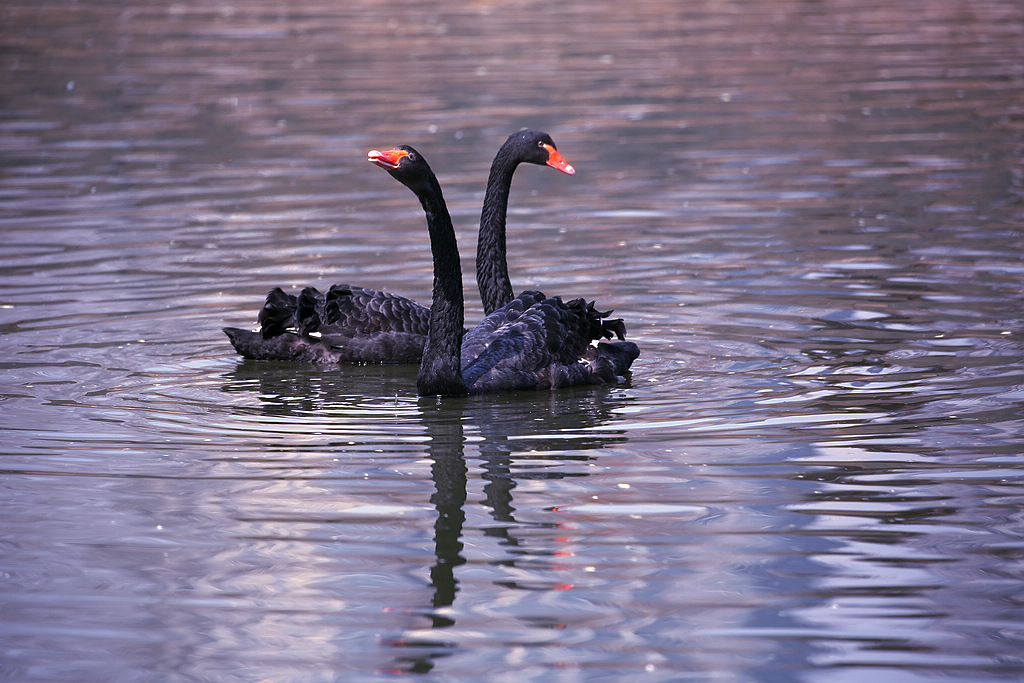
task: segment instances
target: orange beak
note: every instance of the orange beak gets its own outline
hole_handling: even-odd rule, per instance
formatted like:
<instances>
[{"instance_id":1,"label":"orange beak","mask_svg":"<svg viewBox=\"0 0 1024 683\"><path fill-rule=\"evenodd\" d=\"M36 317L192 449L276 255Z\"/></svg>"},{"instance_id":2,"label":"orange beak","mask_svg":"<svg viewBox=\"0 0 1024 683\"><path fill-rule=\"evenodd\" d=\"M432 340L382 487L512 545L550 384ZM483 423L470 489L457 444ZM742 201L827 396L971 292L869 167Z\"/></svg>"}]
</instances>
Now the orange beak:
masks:
<instances>
[{"instance_id":1,"label":"orange beak","mask_svg":"<svg viewBox=\"0 0 1024 683\"><path fill-rule=\"evenodd\" d=\"M384 152L373 150L369 151L367 160L372 163L386 169L393 169L397 168L402 158L408 156L409 152L398 149L394 149Z\"/></svg>"},{"instance_id":2,"label":"orange beak","mask_svg":"<svg viewBox=\"0 0 1024 683\"><path fill-rule=\"evenodd\" d=\"M548 152L548 158L546 165L570 175L574 174L575 170L562 156L555 148L547 144L542 145Z\"/></svg>"}]
</instances>

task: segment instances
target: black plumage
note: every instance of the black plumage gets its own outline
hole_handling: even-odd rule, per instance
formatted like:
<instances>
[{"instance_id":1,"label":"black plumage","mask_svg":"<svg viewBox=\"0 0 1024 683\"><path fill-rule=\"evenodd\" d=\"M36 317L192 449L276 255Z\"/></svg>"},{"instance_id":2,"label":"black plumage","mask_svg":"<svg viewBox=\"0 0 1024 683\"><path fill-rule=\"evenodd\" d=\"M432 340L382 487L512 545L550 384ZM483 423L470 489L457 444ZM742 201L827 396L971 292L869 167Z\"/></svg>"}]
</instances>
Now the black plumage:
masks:
<instances>
[{"instance_id":1,"label":"black plumage","mask_svg":"<svg viewBox=\"0 0 1024 683\"><path fill-rule=\"evenodd\" d=\"M258 317L259 333L237 328L223 328L236 351L246 358L306 361L321 363L354 362L417 362L422 355L429 323L429 309L405 297L378 290L341 284L332 286L325 294L310 286L294 297L277 287L269 293ZM575 172L558 151L548 133L524 130L511 135L498 151L491 165L481 216L477 258L477 281L486 314L512 300L513 294L506 263L506 225L507 205L513 174L521 163L547 165L571 175Z\"/></svg>"},{"instance_id":2,"label":"black plumage","mask_svg":"<svg viewBox=\"0 0 1024 683\"><path fill-rule=\"evenodd\" d=\"M545 298L540 292L528 291L487 315L477 327L465 332L461 272L454 229L438 181L422 156L411 147L401 146L387 152L371 151L368 158L417 194L426 215L434 266L434 280L428 332L417 380L420 395L459 395L523 389L548 389L583 384L610 384L625 375L640 352L635 343L623 341L591 343L596 340L621 336L622 320L606 320L608 313L599 311L581 298L565 303L558 297Z\"/></svg>"}]
</instances>

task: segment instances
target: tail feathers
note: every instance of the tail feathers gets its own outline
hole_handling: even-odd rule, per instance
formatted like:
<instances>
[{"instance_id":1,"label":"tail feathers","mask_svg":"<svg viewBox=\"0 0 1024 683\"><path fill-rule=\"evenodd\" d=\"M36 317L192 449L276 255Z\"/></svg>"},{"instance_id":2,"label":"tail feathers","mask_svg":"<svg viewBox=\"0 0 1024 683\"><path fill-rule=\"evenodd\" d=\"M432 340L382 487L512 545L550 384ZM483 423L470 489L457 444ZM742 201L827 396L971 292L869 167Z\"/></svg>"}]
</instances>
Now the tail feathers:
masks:
<instances>
[{"instance_id":1,"label":"tail feathers","mask_svg":"<svg viewBox=\"0 0 1024 683\"><path fill-rule=\"evenodd\" d=\"M297 297L286 293L279 287L269 291L265 304L259 313L258 320L263 338L269 338L283 334L294 325L294 319L297 303Z\"/></svg>"},{"instance_id":2,"label":"tail feathers","mask_svg":"<svg viewBox=\"0 0 1024 683\"><path fill-rule=\"evenodd\" d=\"M613 335L620 341L625 340L626 330L623 319L618 318L616 319L608 319L602 320L601 326L602 328L601 333L604 339L611 339ZM609 315L613 311L609 311L600 315L605 316ZM590 307L593 308L593 302L591 302Z\"/></svg>"},{"instance_id":3,"label":"tail feathers","mask_svg":"<svg viewBox=\"0 0 1024 683\"><path fill-rule=\"evenodd\" d=\"M297 297L285 292L280 288L275 288L269 292L264 305L258 316L262 338L269 339L290 332L305 334L319 331L323 322L322 317L324 302L324 295L314 287L306 287Z\"/></svg>"},{"instance_id":4,"label":"tail feathers","mask_svg":"<svg viewBox=\"0 0 1024 683\"><path fill-rule=\"evenodd\" d=\"M319 331L323 322L321 314L323 310L324 295L314 287L305 287L298 296L294 316L295 326L300 333L305 334Z\"/></svg>"},{"instance_id":5,"label":"tail feathers","mask_svg":"<svg viewBox=\"0 0 1024 683\"><path fill-rule=\"evenodd\" d=\"M594 301L587 302L581 298L577 298L565 304L581 322L581 332L587 336L588 340L597 341L604 339L610 339L614 336L620 340L625 340L626 330L622 318L612 319L607 318L613 311L600 311L596 309Z\"/></svg>"},{"instance_id":6,"label":"tail feathers","mask_svg":"<svg viewBox=\"0 0 1024 683\"><path fill-rule=\"evenodd\" d=\"M302 360L302 346L301 339L294 334L284 333L265 338L261 333L237 328L226 327L222 328L237 352L245 358L257 360Z\"/></svg>"},{"instance_id":7,"label":"tail feathers","mask_svg":"<svg viewBox=\"0 0 1024 683\"><path fill-rule=\"evenodd\" d=\"M358 358L346 357L344 350L339 351L330 345L319 340L286 332L266 338L259 332L227 327L223 329L237 352L245 358L253 360L294 361L327 365L334 364L342 361L361 360Z\"/></svg>"},{"instance_id":8,"label":"tail feathers","mask_svg":"<svg viewBox=\"0 0 1024 683\"><path fill-rule=\"evenodd\" d=\"M588 316L593 323L597 322L597 326L593 331L592 339L611 339L613 335L620 340L624 340L626 332L624 322L621 318L613 319L607 319L613 310L603 311L596 310L594 301L590 301L587 305Z\"/></svg>"},{"instance_id":9,"label":"tail feathers","mask_svg":"<svg viewBox=\"0 0 1024 683\"><path fill-rule=\"evenodd\" d=\"M245 351L250 347L253 342L253 338L258 336L257 333L238 328L226 327L222 330L229 338L232 345L239 354L246 356Z\"/></svg>"}]
</instances>

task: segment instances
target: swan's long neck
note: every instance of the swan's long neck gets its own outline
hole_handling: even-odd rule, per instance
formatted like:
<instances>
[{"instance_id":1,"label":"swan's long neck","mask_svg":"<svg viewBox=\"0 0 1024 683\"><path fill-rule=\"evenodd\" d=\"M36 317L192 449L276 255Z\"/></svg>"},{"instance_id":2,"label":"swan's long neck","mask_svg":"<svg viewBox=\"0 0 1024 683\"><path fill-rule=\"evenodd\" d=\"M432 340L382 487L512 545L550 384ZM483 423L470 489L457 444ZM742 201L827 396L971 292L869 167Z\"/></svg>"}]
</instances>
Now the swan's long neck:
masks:
<instances>
[{"instance_id":1,"label":"swan's long neck","mask_svg":"<svg viewBox=\"0 0 1024 683\"><path fill-rule=\"evenodd\" d=\"M476 260L477 280L485 315L507 304L515 297L507 270L506 225L507 206L513 175L519 162L511 156L504 145L495 157L490 170L481 217Z\"/></svg>"},{"instance_id":2,"label":"swan's long neck","mask_svg":"<svg viewBox=\"0 0 1024 683\"><path fill-rule=\"evenodd\" d=\"M460 357L464 320L461 264L453 225L438 182L434 177L419 198L426 215L433 259L433 291L428 333L417 381L418 390L421 395L460 395L468 393L461 371Z\"/></svg>"}]
</instances>

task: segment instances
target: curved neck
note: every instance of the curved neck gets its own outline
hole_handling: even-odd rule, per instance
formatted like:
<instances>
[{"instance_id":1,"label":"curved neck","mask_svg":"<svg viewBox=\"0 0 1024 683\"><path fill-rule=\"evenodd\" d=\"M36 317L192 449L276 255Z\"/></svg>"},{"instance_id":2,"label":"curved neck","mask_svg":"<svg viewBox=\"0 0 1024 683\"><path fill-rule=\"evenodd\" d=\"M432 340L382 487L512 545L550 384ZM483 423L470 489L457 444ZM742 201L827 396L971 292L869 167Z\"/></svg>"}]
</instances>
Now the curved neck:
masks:
<instances>
[{"instance_id":1,"label":"curved neck","mask_svg":"<svg viewBox=\"0 0 1024 683\"><path fill-rule=\"evenodd\" d=\"M503 146L498 152L491 166L481 216L477 250L477 281L485 315L507 304L515 297L507 270L506 221L508 200L513 174L520 161L511 156L507 147Z\"/></svg>"},{"instance_id":2,"label":"curved neck","mask_svg":"<svg viewBox=\"0 0 1024 683\"><path fill-rule=\"evenodd\" d=\"M438 182L433 177L425 190L417 193L426 215L433 259L433 290L428 332L417 381L418 390L421 395L462 395L468 393L461 371L460 357L464 320L461 264L453 225Z\"/></svg>"}]
</instances>

